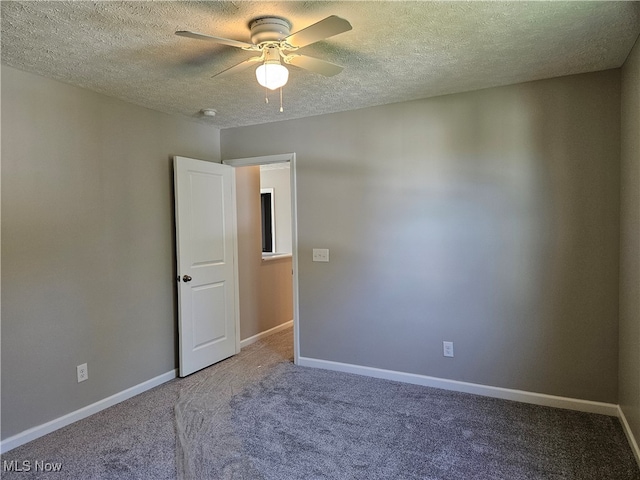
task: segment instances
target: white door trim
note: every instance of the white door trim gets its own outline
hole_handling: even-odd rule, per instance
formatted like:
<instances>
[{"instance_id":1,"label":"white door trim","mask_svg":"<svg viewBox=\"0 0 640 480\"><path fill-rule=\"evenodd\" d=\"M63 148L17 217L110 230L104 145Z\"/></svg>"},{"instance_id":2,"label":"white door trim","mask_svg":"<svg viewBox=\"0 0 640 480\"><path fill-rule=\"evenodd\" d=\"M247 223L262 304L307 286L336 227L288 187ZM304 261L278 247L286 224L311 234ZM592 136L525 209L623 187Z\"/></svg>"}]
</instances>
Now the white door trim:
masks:
<instances>
[{"instance_id":1,"label":"white door trim","mask_svg":"<svg viewBox=\"0 0 640 480\"><path fill-rule=\"evenodd\" d=\"M292 239L293 299L293 318L294 340L294 363L298 365L299 359L299 301L298 278L298 242L297 219L296 156L295 152L282 154L222 160L222 163L233 167L252 166L290 162L291 202L291 217Z\"/></svg>"},{"instance_id":2,"label":"white door trim","mask_svg":"<svg viewBox=\"0 0 640 480\"><path fill-rule=\"evenodd\" d=\"M239 158L222 160L222 163L228 165L235 167L263 165L276 163L295 162L295 153L287 153L285 154L279 154L255 157Z\"/></svg>"}]
</instances>

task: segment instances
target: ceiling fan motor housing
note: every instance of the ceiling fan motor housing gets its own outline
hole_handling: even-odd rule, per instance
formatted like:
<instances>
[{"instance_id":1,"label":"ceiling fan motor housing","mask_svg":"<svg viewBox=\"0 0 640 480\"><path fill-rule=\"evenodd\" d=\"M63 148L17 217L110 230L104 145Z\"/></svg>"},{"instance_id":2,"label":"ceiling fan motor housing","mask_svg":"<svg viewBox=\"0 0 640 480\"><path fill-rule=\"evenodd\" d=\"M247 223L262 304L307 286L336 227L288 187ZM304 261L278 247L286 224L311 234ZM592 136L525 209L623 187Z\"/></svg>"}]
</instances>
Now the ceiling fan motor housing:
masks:
<instances>
[{"instance_id":1,"label":"ceiling fan motor housing","mask_svg":"<svg viewBox=\"0 0 640 480\"><path fill-rule=\"evenodd\" d=\"M251 38L252 43L256 45L266 42L278 42L290 35L291 24L286 20L279 17L261 17L250 22Z\"/></svg>"}]
</instances>

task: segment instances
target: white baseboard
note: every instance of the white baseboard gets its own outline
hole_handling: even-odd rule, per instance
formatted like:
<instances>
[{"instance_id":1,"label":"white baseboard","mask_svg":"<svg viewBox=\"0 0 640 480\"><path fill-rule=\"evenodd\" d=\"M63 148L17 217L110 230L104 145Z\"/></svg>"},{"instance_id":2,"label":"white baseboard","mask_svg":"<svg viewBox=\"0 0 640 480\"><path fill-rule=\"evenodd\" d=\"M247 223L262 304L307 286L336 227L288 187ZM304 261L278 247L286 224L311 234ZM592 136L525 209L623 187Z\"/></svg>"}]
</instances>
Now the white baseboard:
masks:
<instances>
[{"instance_id":1,"label":"white baseboard","mask_svg":"<svg viewBox=\"0 0 640 480\"><path fill-rule=\"evenodd\" d=\"M5 453L15 448L75 422L137 395L177 377L177 370L172 370L106 398L87 406L46 423L29 429L6 439L0 442L0 453Z\"/></svg>"},{"instance_id":2,"label":"white baseboard","mask_svg":"<svg viewBox=\"0 0 640 480\"><path fill-rule=\"evenodd\" d=\"M639 466L640 468L640 449L637 441L626 418L622 409L618 405L618 416L623 427L623 429Z\"/></svg>"},{"instance_id":3,"label":"white baseboard","mask_svg":"<svg viewBox=\"0 0 640 480\"><path fill-rule=\"evenodd\" d=\"M293 325L293 320L284 323L265 331L243 340L240 343L241 348L243 348L254 343L259 340L268 336L276 333L289 327Z\"/></svg>"},{"instance_id":4,"label":"white baseboard","mask_svg":"<svg viewBox=\"0 0 640 480\"><path fill-rule=\"evenodd\" d=\"M618 405L570 398L490 386L415 374L335 362L304 357L300 357L297 362L301 366L305 366L333 370L414 384L491 397L539 405L614 416L620 415Z\"/></svg>"}]
</instances>

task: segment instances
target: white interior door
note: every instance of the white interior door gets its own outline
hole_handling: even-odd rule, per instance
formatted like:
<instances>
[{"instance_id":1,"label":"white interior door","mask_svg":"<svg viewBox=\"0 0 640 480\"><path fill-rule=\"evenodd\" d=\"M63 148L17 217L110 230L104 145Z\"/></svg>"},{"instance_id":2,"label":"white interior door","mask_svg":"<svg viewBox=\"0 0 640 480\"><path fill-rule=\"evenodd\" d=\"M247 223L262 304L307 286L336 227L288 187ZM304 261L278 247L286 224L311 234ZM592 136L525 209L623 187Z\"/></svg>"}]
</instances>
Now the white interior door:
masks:
<instances>
[{"instance_id":1,"label":"white interior door","mask_svg":"<svg viewBox=\"0 0 640 480\"><path fill-rule=\"evenodd\" d=\"M234 169L229 166L182 157L174 157L174 169L179 318L180 377L183 377L233 355L239 352L239 333L236 230L235 183Z\"/></svg>"}]
</instances>

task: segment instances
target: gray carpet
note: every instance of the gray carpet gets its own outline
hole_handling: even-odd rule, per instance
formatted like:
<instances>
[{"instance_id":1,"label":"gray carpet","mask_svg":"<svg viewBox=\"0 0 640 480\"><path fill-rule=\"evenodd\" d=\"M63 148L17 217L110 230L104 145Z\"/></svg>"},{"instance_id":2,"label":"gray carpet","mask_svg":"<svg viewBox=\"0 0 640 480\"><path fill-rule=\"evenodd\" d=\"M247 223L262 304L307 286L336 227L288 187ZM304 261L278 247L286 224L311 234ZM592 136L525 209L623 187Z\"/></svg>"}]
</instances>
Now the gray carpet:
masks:
<instances>
[{"instance_id":1,"label":"gray carpet","mask_svg":"<svg viewBox=\"0 0 640 480\"><path fill-rule=\"evenodd\" d=\"M280 364L260 383L251 386L232 400L233 425L246 453L262 479L272 480L325 478L340 479L563 479L639 479L640 474L617 418L542 407L351 375Z\"/></svg>"},{"instance_id":2,"label":"gray carpet","mask_svg":"<svg viewBox=\"0 0 640 480\"><path fill-rule=\"evenodd\" d=\"M328 371L296 367L291 362L291 329L243 349L241 354L184 379L175 380L3 455L1 460L62 462L61 473L23 472L3 472L2 479L52 478L57 479L358 479L591 479L640 480L640 472L617 418L523 404Z\"/></svg>"}]
</instances>

